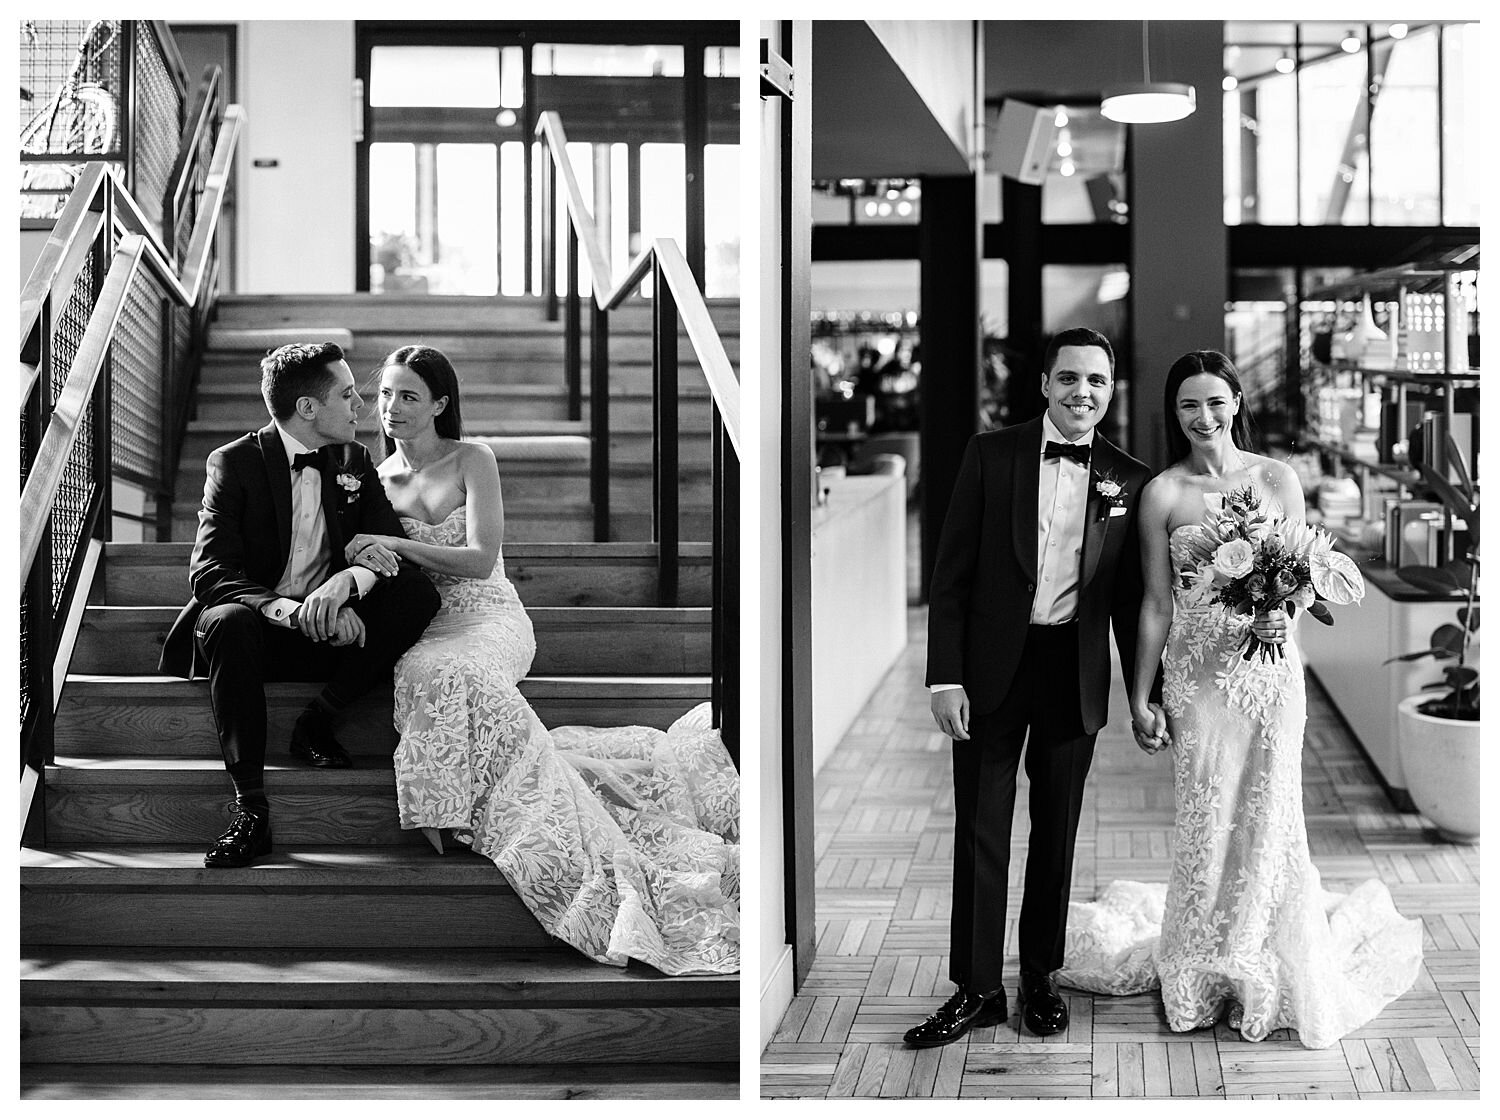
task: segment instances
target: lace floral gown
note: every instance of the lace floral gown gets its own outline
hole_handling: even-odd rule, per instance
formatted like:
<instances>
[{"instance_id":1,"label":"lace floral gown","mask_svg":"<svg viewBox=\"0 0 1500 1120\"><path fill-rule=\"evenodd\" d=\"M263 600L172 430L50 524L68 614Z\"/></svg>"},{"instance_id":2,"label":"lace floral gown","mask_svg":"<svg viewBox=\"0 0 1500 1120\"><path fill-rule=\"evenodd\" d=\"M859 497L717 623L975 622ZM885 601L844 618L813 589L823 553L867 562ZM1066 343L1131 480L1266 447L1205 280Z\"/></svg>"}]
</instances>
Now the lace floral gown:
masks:
<instances>
[{"instance_id":1,"label":"lace floral gown","mask_svg":"<svg viewBox=\"0 0 1500 1120\"><path fill-rule=\"evenodd\" d=\"M530 621L499 559L489 578L473 579L429 573L441 595L441 607L421 639L399 660L395 672L395 724L401 736L394 758L401 827L445 828L494 862L546 930L598 962L621 966L633 958L669 974L737 972L739 965L738 776L716 733L707 726L706 704L683 717L670 729L561 727L548 732L518 689L537 648ZM413 541L450 546L466 544L465 512L461 506L437 525L403 517L403 525Z\"/></svg>"},{"instance_id":2,"label":"lace floral gown","mask_svg":"<svg viewBox=\"0 0 1500 1120\"><path fill-rule=\"evenodd\" d=\"M1326 1048L1367 1021L1412 984L1421 965L1421 922L1399 916L1383 883L1367 880L1346 897L1323 891L1309 853L1302 803L1301 765L1306 706L1303 670L1293 631L1285 645L1285 660L1244 660L1241 651L1251 620L1179 590L1163 659L1163 704L1170 718L1176 810L1172 868L1169 885L1115 882L1094 902L1070 906L1067 953L1059 982L1094 991L1123 995L1160 985L1169 1027L1178 1032L1209 1026L1223 1013L1247 1040L1257 1041L1278 1028L1293 1028L1306 1048ZM1190 535L1202 529L1192 524L1173 531L1170 544L1174 571L1187 563Z\"/></svg>"}]
</instances>

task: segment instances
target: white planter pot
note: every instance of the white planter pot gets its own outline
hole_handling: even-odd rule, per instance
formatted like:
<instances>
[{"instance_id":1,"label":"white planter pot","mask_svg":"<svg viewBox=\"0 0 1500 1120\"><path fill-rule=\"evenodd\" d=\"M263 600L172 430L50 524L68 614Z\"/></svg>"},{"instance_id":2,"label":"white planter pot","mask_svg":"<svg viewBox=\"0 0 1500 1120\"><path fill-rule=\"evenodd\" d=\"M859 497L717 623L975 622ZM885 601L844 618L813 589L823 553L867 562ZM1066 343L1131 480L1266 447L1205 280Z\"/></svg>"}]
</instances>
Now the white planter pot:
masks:
<instances>
[{"instance_id":1,"label":"white planter pot","mask_svg":"<svg viewBox=\"0 0 1500 1120\"><path fill-rule=\"evenodd\" d=\"M1431 693L1406 698L1398 704L1398 736L1402 768L1409 793L1420 812L1429 819L1445 839L1461 843L1477 842L1480 830L1480 721L1452 720L1421 714L1416 706L1432 698Z\"/></svg>"}]
</instances>

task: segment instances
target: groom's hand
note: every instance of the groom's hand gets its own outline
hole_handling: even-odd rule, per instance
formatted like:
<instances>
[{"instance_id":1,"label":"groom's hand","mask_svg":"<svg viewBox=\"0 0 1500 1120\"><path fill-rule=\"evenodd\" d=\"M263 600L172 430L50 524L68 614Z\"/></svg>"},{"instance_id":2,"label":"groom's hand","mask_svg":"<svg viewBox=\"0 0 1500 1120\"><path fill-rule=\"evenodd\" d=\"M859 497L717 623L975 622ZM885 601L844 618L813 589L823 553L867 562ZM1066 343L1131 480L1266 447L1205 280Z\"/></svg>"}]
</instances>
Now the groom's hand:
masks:
<instances>
[{"instance_id":1,"label":"groom's hand","mask_svg":"<svg viewBox=\"0 0 1500 1120\"><path fill-rule=\"evenodd\" d=\"M300 631L311 640L321 642L334 638L339 611L354 593L354 581L347 571L339 571L307 595L296 615L296 623Z\"/></svg>"},{"instance_id":2,"label":"groom's hand","mask_svg":"<svg viewBox=\"0 0 1500 1120\"><path fill-rule=\"evenodd\" d=\"M935 720L944 734L955 740L966 741L970 738L968 731L970 710L968 697L964 689L960 687L933 692L931 696L931 709Z\"/></svg>"}]
</instances>

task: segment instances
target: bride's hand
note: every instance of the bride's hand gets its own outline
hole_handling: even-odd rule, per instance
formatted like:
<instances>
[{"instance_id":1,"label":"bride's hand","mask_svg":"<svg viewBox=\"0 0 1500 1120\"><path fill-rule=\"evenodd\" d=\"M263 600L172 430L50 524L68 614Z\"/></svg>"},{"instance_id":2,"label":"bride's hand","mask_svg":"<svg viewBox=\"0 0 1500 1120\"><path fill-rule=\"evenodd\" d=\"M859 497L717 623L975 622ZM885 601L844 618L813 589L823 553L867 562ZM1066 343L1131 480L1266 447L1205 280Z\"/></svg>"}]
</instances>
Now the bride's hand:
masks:
<instances>
[{"instance_id":1,"label":"bride's hand","mask_svg":"<svg viewBox=\"0 0 1500 1120\"><path fill-rule=\"evenodd\" d=\"M1165 712L1160 704L1151 703L1140 707L1132 705L1132 731L1139 747L1148 754L1154 754L1170 745L1170 739Z\"/></svg>"},{"instance_id":2,"label":"bride's hand","mask_svg":"<svg viewBox=\"0 0 1500 1120\"><path fill-rule=\"evenodd\" d=\"M375 534L357 533L346 546L345 553L346 562L366 567L378 575L394 576L399 568L399 556L390 546L391 538Z\"/></svg>"},{"instance_id":3,"label":"bride's hand","mask_svg":"<svg viewBox=\"0 0 1500 1120\"><path fill-rule=\"evenodd\" d=\"M1255 615L1252 625L1252 629L1258 639L1270 645L1282 645L1286 640L1288 625L1288 616L1284 610L1279 608L1266 612L1259 612Z\"/></svg>"}]
</instances>

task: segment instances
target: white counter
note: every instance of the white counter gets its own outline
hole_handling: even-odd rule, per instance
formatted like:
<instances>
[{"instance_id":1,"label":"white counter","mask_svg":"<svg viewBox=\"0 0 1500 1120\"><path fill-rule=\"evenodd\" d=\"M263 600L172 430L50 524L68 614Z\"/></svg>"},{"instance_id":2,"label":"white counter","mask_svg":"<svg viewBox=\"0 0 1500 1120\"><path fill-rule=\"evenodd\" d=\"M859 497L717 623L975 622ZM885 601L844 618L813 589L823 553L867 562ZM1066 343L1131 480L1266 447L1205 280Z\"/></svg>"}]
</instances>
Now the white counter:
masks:
<instances>
[{"instance_id":1,"label":"white counter","mask_svg":"<svg viewBox=\"0 0 1500 1120\"><path fill-rule=\"evenodd\" d=\"M816 774L906 646L906 485L901 473L837 478L823 481L829 492L827 501L812 511L813 766Z\"/></svg>"}]
</instances>

